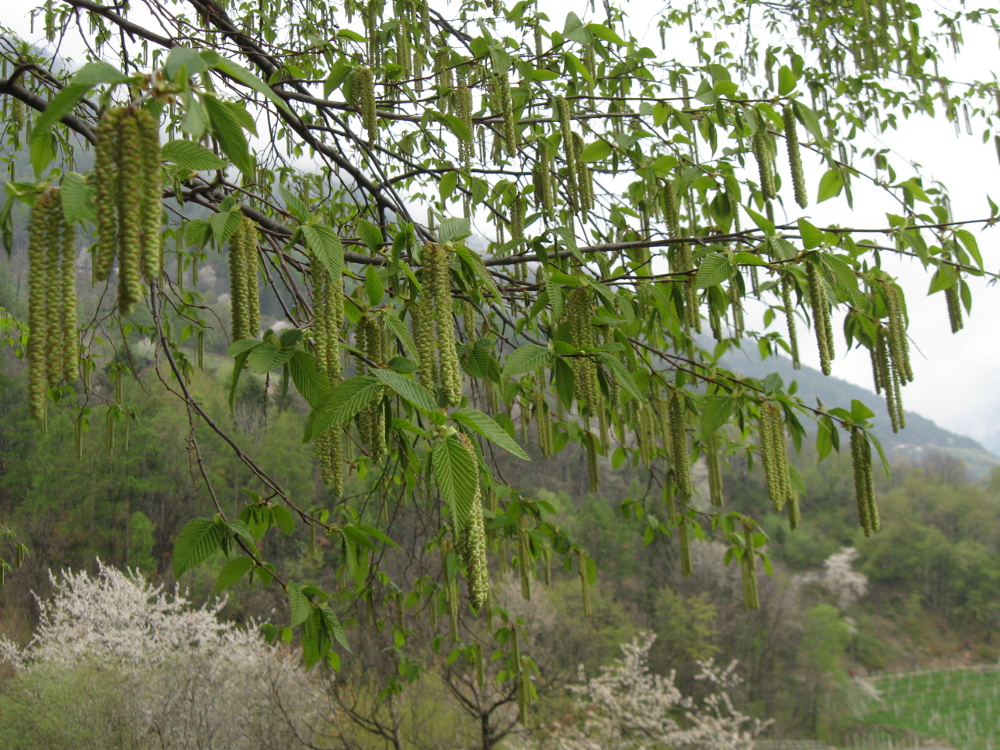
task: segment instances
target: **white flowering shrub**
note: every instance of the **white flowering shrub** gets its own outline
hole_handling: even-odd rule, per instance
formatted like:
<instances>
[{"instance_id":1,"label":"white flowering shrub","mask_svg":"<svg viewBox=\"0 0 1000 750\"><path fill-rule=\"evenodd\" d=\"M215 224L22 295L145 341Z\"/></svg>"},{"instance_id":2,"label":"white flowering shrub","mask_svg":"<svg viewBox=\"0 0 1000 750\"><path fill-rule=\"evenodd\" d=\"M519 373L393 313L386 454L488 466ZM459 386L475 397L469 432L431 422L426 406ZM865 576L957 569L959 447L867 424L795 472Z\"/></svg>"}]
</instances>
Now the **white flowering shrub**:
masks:
<instances>
[{"instance_id":1,"label":"white flowering shrub","mask_svg":"<svg viewBox=\"0 0 1000 750\"><path fill-rule=\"evenodd\" d=\"M858 553L854 547L845 547L825 560L821 571L797 575L799 582L805 583L816 582L828 590L836 599L840 609L844 610L867 594L868 577L852 568Z\"/></svg>"},{"instance_id":2,"label":"white flowering shrub","mask_svg":"<svg viewBox=\"0 0 1000 750\"><path fill-rule=\"evenodd\" d=\"M0 638L0 659L15 665L17 675L0 698L0 746L7 748L72 748L107 747L236 750L304 748L313 738L309 730L328 709L323 693L290 655L283 655L254 632L216 618L223 601L195 609L182 595L149 585L138 572L123 572L101 564L97 576L69 571L53 577L54 595L47 601L39 600L41 622L31 642L23 650Z\"/></svg>"},{"instance_id":3,"label":"white flowering shrub","mask_svg":"<svg viewBox=\"0 0 1000 750\"><path fill-rule=\"evenodd\" d=\"M710 661L698 661L699 671L697 677L715 688L700 703L683 695L675 685L673 672L667 676L651 674L647 666L648 655L656 636L647 632L621 648L624 654L598 676L587 679L582 673L580 682L567 688L576 696L577 720L573 723L560 723L540 729L531 736L523 735L508 743L512 750L641 750L668 747L674 750L751 750L755 737L769 724L747 716L734 707L729 692L741 682L734 662L722 670Z\"/></svg>"}]
</instances>

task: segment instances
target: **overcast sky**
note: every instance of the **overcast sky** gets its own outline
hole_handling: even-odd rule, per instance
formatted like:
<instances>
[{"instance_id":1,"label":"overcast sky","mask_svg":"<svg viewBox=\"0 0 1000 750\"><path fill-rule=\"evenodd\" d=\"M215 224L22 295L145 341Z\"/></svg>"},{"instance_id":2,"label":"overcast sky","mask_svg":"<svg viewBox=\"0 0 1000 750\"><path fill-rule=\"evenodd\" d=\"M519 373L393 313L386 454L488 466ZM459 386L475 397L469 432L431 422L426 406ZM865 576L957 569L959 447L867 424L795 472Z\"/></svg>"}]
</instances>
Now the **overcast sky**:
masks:
<instances>
[{"instance_id":1,"label":"overcast sky","mask_svg":"<svg viewBox=\"0 0 1000 750\"><path fill-rule=\"evenodd\" d=\"M883 254L883 266L892 273L898 274L908 298L915 381L904 388L904 405L952 431L982 440L1000 430L1000 355L1000 290L977 279L968 279L974 292L973 314L966 321L964 331L951 335L943 295L925 296L931 278L917 261L896 261ZM1000 165L992 142L982 143L982 125L975 125L976 135L956 137L952 123L919 118L902 124L900 131L889 131L882 144L921 163L926 174L942 181L950 188L955 220L983 218L989 216L986 193L1000 204ZM803 212L814 224L865 227L886 227L885 211L894 208L876 192L855 183L855 206L851 212L842 196ZM993 80L1000 63L997 41L986 32L969 32L963 57L941 72L955 80ZM840 347L832 374L871 390L871 365L866 349L847 353ZM44 42L40 34L29 35L28 11L37 3L24 0L6 0L2 22L30 41ZM659 44L655 31L655 17L644 3L629 3L635 29L647 31L647 44L658 50ZM1000 271L1000 232L974 229L980 235L980 247L988 270ZM581 13L581 4L558 0L547 0L543 7L558 24L569 9ZM818 368L816 345L807 332L801 332L800 348L804 363ZM807 162L806 167L812 197L823 167ZM779 152L779 167L785 173L784 154ZM66 49L66 54L79 57L80 49Z\"/></svg>"}]
</instances>

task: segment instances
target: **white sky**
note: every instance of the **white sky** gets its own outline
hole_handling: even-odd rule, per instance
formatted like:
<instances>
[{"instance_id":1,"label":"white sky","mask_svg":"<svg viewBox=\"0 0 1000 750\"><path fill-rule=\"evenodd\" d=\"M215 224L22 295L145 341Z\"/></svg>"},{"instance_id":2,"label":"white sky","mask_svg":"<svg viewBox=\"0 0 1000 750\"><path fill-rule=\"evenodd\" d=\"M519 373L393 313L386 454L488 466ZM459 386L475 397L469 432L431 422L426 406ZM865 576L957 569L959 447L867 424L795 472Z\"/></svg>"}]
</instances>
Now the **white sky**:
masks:
<instances>
[{"instance_id":1,"label":"white sky","mask_svg":"<svg viewBox=\"0 0 1000 750\"><path fill-rule=\"evenodd\" d=\"M925 296L930 278L917 261L896 261L883 254L884 267L898 275L908 295L915 381L904 390L905 407L931 419L949 430L982 439L1000 430L1000 390L990 386L1000 381L1000 289L989 287L980 279L968 279L974 293L973 313L959 334L951 335L943 295ZM885 135L885 143L898 153L921 162L926 176L939 179L950 188L955 220L988 217L987 193L1000 204L1000 167L992 141L982 144L982 126L974 124L976 135L956 138L953 124L920 117ZM885 210L893 210L876 192L854 184L855 207L851 213L842 196L804 211L815 225L885 227ZM962 58L942 73L956 80L993 79L1000 62L996 39L984 32L968 31ZM865 349L845 355L841 349L834 364L834 375L871 389L871 365ZM41 34L29 35L28 11L37 4L26 0L7 0L2 22L29 40L42 42ZM636 31L648 33L646 44L659 51L659 42L655 32L655 12L644 3L629 3ZM981 249L987 268L1000 272L1000 234L995 229L979 233ZM581 13L581 4L558 0L547 0L543 8L558 25L569 10ZM806 333L799 344L804 363L818 367L817 349ZM807 162L806 169L812 199L822 168ZM80 49L65 49L63 53L79 58ZM783 153L779 153L779 169L786 173Z\"/></svg>"}]
</instances>

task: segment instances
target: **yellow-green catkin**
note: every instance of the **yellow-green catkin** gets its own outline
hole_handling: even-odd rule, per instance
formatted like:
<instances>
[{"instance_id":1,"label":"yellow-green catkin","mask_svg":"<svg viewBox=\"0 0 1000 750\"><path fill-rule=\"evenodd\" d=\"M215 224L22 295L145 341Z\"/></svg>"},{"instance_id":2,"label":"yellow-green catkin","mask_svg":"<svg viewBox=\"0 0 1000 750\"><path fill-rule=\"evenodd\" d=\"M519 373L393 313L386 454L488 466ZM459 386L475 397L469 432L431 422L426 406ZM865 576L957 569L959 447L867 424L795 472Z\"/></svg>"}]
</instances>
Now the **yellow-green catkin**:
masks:
<instances>
[{"instance_id":1,"label":"yellow-green catkin","mask_svg":"<svg viewBox=\"0 0 1000 750\"><path fill-rule=\"evenodd\" d=\"M424 247L421 260L424 267L425 285L430 283L430 293L434 296L429 300L433 305L433 320L436 326L436 338L439 354L438 362L443 389L449 405L456 406L462 401L462 378L455 341L452 305L450 268L447 249L439 245L432 243Z\"/></svg>"},{"instance_id":2,"label":"yellow-green catkin","mask_svg":"<svg viewBox=\"0 0 1000 750\"><path fill-rule=\"evenodd\" d=\"M835 356L835 347L831 324L830 305L826 288L826 283L819 272L817 264L809 261L806 265L811 306L813 315L813 323L820 357L822 373L829 376L831 372L831 362Z\"/></svg>"},{"instance_id":3,"label":"yellow-green catkin","mask_svg":"<svg viewBox=\"0 0 1000 750\"><path fill-rule=\"evenodd\" d=\"M706 447L706 463L708 475L710 502L713 507L721 507L723 503L723 483L719 445L719 439L717 433L713 433L708 439Z\"/></svg>"},{"instance_id":4,"label":"yellow-green catkin","mask_svg":"<svg viewBox=\"0 0 1000 750\"><path fill-rule=\"evenodd\" d=\"M791 286L791 282L787 276L781 278L781 296L786 319L788 338L788 342L793 365L793 369L801 369L801 365L798 346L796 325L794 308L792 303Z\"/></svg>"},{"instance_id":5,"label":"yellow-green catkin","mask_svg":"<svg viewBox=\"0 0 1000 750\"><path fill-rule=\"evenodd\" d=\"M859 520L865 536L869 536L879 529L879 517L875 500L871 454L871 447L863 431L857 427L851 427L851 443L852 461Z\"/></svg>"},{"instance_id":6,"label":"yellow-green catkin","mask_svg":"<svg viewBox=\"0 0 1000 750\"><path fill-rule=\"evenodd\" d=\"M747 528L744 533L744 539L745 545L742 560L744 595L745 606L747 610L755 610L760 608L756 568L756 554L754 546L753 533L751 529Z\"/></svg>"},{"instance_id":7,"label":"yellow-green catkin","mask_svg":"<svg viewBox=\"0 0 1000 750\"><path fill-rule=\"evenodd\" d=\"M883 288L888 315L888 339L889 353L894 369L898 372L901 385L913 381L913 374L909 354L908 341L906 331L906 316L903 304L902 294L896 284L891 281L886 281Z\"/></svg>"},{"instance_id":8,"label":"yellow-green catkin","mask_svg":"<svg viewBox=\"0 0 1000 750\"><path fill-rule=\"evenodd\" d=\"M783 421L780 411L768 401L760 406L759 430L765 477L769 495L775 511L780 511L791 498L792 492Z\"/></svg>"},{"instance_id":9,"label":"yellow-green catkin","mask_svg":"<svg viewBox=\"0 0 1000 750\"><path fill-rule=\"evenodd\" d=\"M664 181L663 188L661 192L662 208L663 214L667 225L670 238L676 239L681 237L680 216L680 208L679 199L673 181L668 179Z\"/></svg>"},{"instance_id":10,"label":"yellow-green catkin","mask_svg":"<svg viewBox=\"0 0 1000 750\"><path fill-rule=\"evenodd\" d=\"M471 502L465 529L462 535L469 600L470 606L478 612L487 601L490 586L486 551L487 547L483 510L481 484L477 475L476 480L476 488ZM474 464L478 464L478 457L470 439L465 434L459 434L460 440L468 452Z\"/></svg>"},{"instance_id":11,"label":"yellow-green catkin","mask_svg":"<svg viewBox=\"0 0 1000 750\"><path fill-rule=\"evenodd\" d=\"M244 269L244 237L242 221L236 231L230 239L229 260L231 311L231 324L233 341L237 341L251 337L249 322L249 309L247 281Z\"/></svg>"},{"instance_id":12,"label":"yellow-green catkin","mask_svg":"<svg viewBox=\"0 0 1000 750\"><path fill-rule=\"evenodd\" d=\"M546 141L538 141L537 161L534 172L535 195L537 200L536 208L547 217L552 217L555 211L554 192L552 173L552 159L551 148Z\"/></svg>"},{"instance_id":13,"label":"yellow-green catkin","mask_svg":"<svg viewBox=\"0 0 1000 750\"><path fill-rule=\"evenodd\" d=\"M113 263L118 241L118 223L119 169L120 134L118 126L122 118L124 109L112 109L105 113L98 124L94 171L95 199L97 231L97 240L94 246L92 262L93 277L95 282L105 281L109 276Z\"/></svg>"},{"instance_id":14,"label":"yellow-green catkin","mask_svg":"<svg viewBox=\"0 0 1000 750\"><path fill-rule=\"evenodd\" d=\"M29 403L31 414L35 419L44 420L46 412L47 374L47 358L48 311L46 301L49 286L47 282L48 267L46 242L48 225L52 218L52 198L49 192L36 199L32 212L29 228L28 261L29 303L29 335L27 349L29 368Z\"/></svg>"},{"instance_id":15,"label":"yellow-green catkin","mask_svg":"<svg viewBox=\"0 0 1000 750\"><path fill-rule=\"evenodd\" d=\"M964 327L958 287L958 282L955 284L945 289L945 294L952 333L956 333Z\"/></svg>"},{"instance_id":16,"label":"yellow-green catkin","mask_svg":"<svg viewBox=\"0 0 1000 750\"><path fill-rule=\"evenodd\" d=\"M497 95L497 103L500 109L499 113L503 119L503 139L507 155L514 156L517 152L517 131L509 78L507 73L498 73L495 78Z\"/></svg>"},{"instance_id":17,"label":"yellow-green catkin","mask_svg":"<svg viewBox=\"0 0 1000 750\"><path fill-rule=\"evenodd\" d=\"M888 334L884 327L879 326L876 342L871 351L871 355L876 393L885 392L887 411L890 417L892 429L897 432L905 426L905 411L902 404L900 376L889 353Z\"/></svg>"},{"instance_id":18,"label":"yellow-green catkin","mask_svg":"<svg viewBox=\"0 0 1000 750\"><path fill-rule=\"evenodd\" d=\"M587 460L588 480L588 485L591 493L598 492L600 485L600 478L598 461L597 440L594 434L588 430L584 435L584 443Z\"/></svg>"},{"instance_id":19,"label":"yellow-green catkin","mask_svg":"<svg viewBox=\"0 0 1000 750\"><path fill-rule=\"evenodd\" d=\"M433 390L440 386L440 378L436 355L433 309L433 291L429 272L425 267L423 291L424 299L418 299L412 302L410 306L414 342L417 348L418 358L418 376L420 380L428 389Z\"/></svg>"},{"instance_id":20,"label":"yellow-green catkin","mask_svg":"<svg viewBox=\"0 0 1000 750\"><path fill-rule=\"evenodd\" d=\"M244 216L242 220L243 236L242 240L243 268L245 289L247 296L247 304L248 316L247 325L249 335L255 338L258 334L260 326L260 312L258 270L258 251L255 226L251 219Z\"/></svg>"},{"instance_id":21,"label":"yellow-green catkin","mask_svg":"<svg viewBox=\"0 0 1000 750\"><path fill-rule=\"evenodd\" d=\"M565 314L570 327L571 342L576 348L594 347L594 335L591 320L591 302L588 290L583 287L577 287L568 295ZM601 406L601 396L596 364L590 356L573 357L572 364L575 375L581 414L585 416L596 416Z\"/></svg>"},{"instance_id":22,"label":"yellow-green catkin","mask_svg":"<svg viewBox=\"0 0 1000 750\"><path fill-rule=\"evenodd\" d=\"M770 145L765 126L761 122L752 140L752 149L758 165L761 194L766 201L776 198L776 190L772 149Z\"/></svg>"},{"instance_id":23,"label":"yellow-green catkin","mask_svg":"<svg viewBox=\"0 0 1000 750\"><path fill-rule=\"evenodd\" d=\"M474 131L472 118L473 108L472 90L466 85L462 85L455 90L455 102L457 115L467 127L470 134ZM458 144L460 158L464 169L468 170L475 155L475 147L472 137L467 141L460 138Z\"/></svg>"},{"instance_id":24,"label":"yellow-green catkin","mask_svg":"<svg viewBox=\"0 0 1000 750\"><path fill-rule=\"evenodd\" d=\"M802 208L806 208L808 204L808 198L801 159L800 148L793 105L788 104L783 109L782 115L784 127L784 131L791 175L796 203Z\"/></svg>"},{"instance_id":25,"label":"yellow-green catkin","mask_svg":"<svg viewBox=\"0 0 1000 750\"><path fill-rule=\"evenodd\" d=\"M451 640L455 642L459 642L458 617L459 602L457 577L454 572L449 570L448 559L452 548L450 540L443 540L441 548L442 573L445 601L449 619L449 629Z\"/></svg>"},{"instance_id":26,"label":"yellow-green catkin","mask_svg":"<svg viewBox=\"0 0 1000 750\"><path fill-rule=\"evenodd\" d=\"M143 293L141 269L142 264L143 206L143 183L145 176L142 172L142 146L137 119L131 112L120 119L120 150L118 212L119 243L118 248L118 304L120 315L129 316L141 299Z\"/></svg>"},{"instance_id":27,"label":"yellow-green catkin","mask_svg":"<svg viewBox=\"0 0 1000 750\"><path fill-rule=\"evenodd\" d=\"M532 559L530 549L530 541L528 529L528 519L526 515L521 515L518 519L518 557L520 578L522 598L526 601L530 601L531 595L531 590L530 573L532 565Z\"/></svg>"},{"instance_id":28,"label":"yellow-green catkin","mask_svg":"<svg viewBox=\"0 0 1000 750\"><path fill-rule=\"evenodd\" d=\"M577 550L579 574L581 581L582 604L584 616L589 618L593 615L591 598L590 583L587 568L587 561L586 556L582 550Z\"/></svg>"},{"instance_id":29,"label":"yellow-green catkin","mask_svg":"<svg viewBox=\"0 0 1000 750\"><path fill-rule=\"evenodd\" d=\"M61 319L63 304L63 283L61 266L62 252L62 216L61 203L58 192L50 191L51 199L48 224L45 228L46 257L45 261L46 305L46 329L45 333L46 351L46 381L50 388L56 387L62 378L63 370L62 332Z\"/></svg>"},{"instance_id":30,"label":"yellow-green catkin","mask_svg":"<svg viewBox=\"0 0 1000 750\"><path fill-rule=\"evenodd\" d=\"M679 547L680 565L682 577L686 578L691 576L693 571L690 548L689 527L689 520L686 515L682 515L679 519L678 533Z\"/></svg>"},{"instance_id":31,"label":"yellow-green catkin","mask_svg":"<svg viewBox=\"0 0 1000 750\"><path fill-rule=\"evenodd\" d=\"M554 115L559 121L565 161L566 159L566 190L571 206L575 208L580 205L577 177L578 173L576 151L571 124L571 108L569 103L563 96L556 96L555 101L555 110Z\"/></svg>"},{"instance_id":32,"label":"yellow-green catkin","mask_svg":"<svg viewBox=\"0 0 1000 750\"><path fill-rule=\"evenodd\" d=\"M135 114L142 164L142 185L141 208L142 217L141 242L141 266L144 277L149 282L158 279L160 274L161 244L162 190L161 150L157 121L147 109L138 109Z\"/></svg>"},{"instance_id":33,"label":"yellow-green catkin","mask_svg":"<svg viewBox=\"0 0 1000 750\"><path fill-rule=\"evenodd\" d=\"M68 383L74 383L77 379L80 367L80 348L77 329L76 290L76 255L75 228L64 221L64 217L60 215L59 223L61 230L60 242L61 246L62 308L62 378Z\"/></svg>"},{"instance_id":34,"label":"yellow-green catkin","mask_svg":"<svg viewBox=\"0 0 1000 750\"><path fill-rule=\"evenodd\" d=\"M321 260L314 257L312 265L314 322L313 327L313 343L319 372L327 378L327 383L331 389L338 385L342 376L339 342L339 336L343 323L343 281L339 274L335 278ZM330 485L335 496L343 495L343 470L342 431L338 428L331 428L316 438L316 451L324 484Z\"/></svg>"},{"instance_id":35,"label":"yellow-green catkin","mask_svg":"<svg viewBox=\"0 0 1000 750\"><path fill-rule=\"evenodd\" d=\"M693 485L690 474L690 465L685 414L679 393L675 390L669 399L668 410L669 415L668 424L670 443L670 453L675 482L682 497L686 500L694 495Z\"/></svg>"},{"instance_id":36,"label":"yellow-green catkin","mask_svg":"<svg viewBox=\"0 0 1000 750\"><path fill-rule=\"evenodd\" d=\"M535 403L534 408L539 448L543 456L547 458L552 455L554 451L553 436L548 404L545 395L545 371L543 367L535 373Z\"/></svg>"},{"instance_id":37,"label":"yellow-green catkin","mask_svg":"<svg viewBox=\"0 0 1000 750\"><path fill-rule=\"evenodd\" d=\"M366 131L370 145L376 144L379 139L378 119L373 74L371 68L362 68L357 71L354 78L352 93L355 106L360 110L363 125Z\"/></svg>"}]
</instances>

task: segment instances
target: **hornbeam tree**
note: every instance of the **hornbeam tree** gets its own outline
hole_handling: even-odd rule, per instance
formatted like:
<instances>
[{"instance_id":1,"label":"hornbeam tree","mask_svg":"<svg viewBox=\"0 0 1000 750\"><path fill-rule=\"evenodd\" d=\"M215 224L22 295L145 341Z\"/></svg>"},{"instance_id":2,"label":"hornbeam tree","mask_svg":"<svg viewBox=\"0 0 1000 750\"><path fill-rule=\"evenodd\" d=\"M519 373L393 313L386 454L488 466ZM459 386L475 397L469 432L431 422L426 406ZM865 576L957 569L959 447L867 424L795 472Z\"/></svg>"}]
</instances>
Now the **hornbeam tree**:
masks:
<instances>
[{"instance_id":1,"label":"hornbeam tree","mask_svg":"<svg viewBox=\"0 0 1000 750\"><path fill-rule=\"evenodd\" d=\"M674 537L684 573L690 573L690 538L712 534L728 543L727 561L743 566L746 606L757 607L757 569L767 566L766 537L752 516L726 510L720 475L732 455L762 464L771 502L796 528L803 485L787 454L814 436L819 458L850 448L863 533L879 529L872 470L881 449L870 430L874 413L859 402L832 408L805 404L777 377L741 378L718 363L725 352L746 343L798 360L810 328L825 374L840 350L866 348L894 430L905 427L900 388L912 379L904 292L879 260L892 255L917 257L944 298L954 331L971 305L968 277L988 275L972 230L997 216L953 216L946 189L891 152L859 141L867 130L889 136L911 116L937 116L993 135L997 83L953 82L938 74L943 48L958 51L966 25L997 28L994 10L925 8L904 0L813 2L726 0L666 5L656 21L662 52L638 37L614 2L550 18L540 2L385 0L330 2L148 0L144 3L51 0L32 16L51 44L43 51L7 33L0 40L6 155L28 149L32 173L12 175L1 223L9 244L13 218L30 208L28 359L31 410L43 429L53 400L75 405L77 442L102 418L107 442L135 416L119 388L91 387L102 338L146 339L155 349L155 373L189 410L191 456L217 506L216 517L191 519L177 538L172 561L178 576L222 549L228 557L218 589L245 577L286 591L291 618L270 631L288 639L299 626L307 665L340 659L347 605L391 614L399 676L419 675L404 648L415 612L428 612L468 654L501 653L523 717L534 691L532 659L518 650L519 624L489 602L490 577L516 566L527 599L538 560L579 573L586 612L597 563L550 520L551 509L503 481L497 451L529 459L515 427L546 457L579 443L596 491L602 455L645 471L651 491L628 511L650 519L646 537ZM189 385L207 334L222 325L184 275L210 247L229 254L231 395L242 379L271 376L297 391L310 409L304 439L313 443L325 491L317 498L294 497L253 459ZM292 581L261 550L259 539L303 525L338 548L345 575L336 591ZM253 473L246 506L237 516L219 502L197 441L213 431ZM86 236L93 283L104 286L115 307L77 317L75 247ZM889 209L882 227L850 229L852 192L860 186L883 196ZM388 546L411 549L417 576L393 581L380 564ZM841 224L822 227L798 216L811 200L843 205ZM708 468L708 498L698 504L690 467L703 458ZM261 286L282 310L282 325L262 326ZM119 358L112 367L114 384L138 376ZM365 492L345 494L345 477L363 477ZM69 66L56 53L71 48L86 57ZM749 304L765 311L761 325L747 318Z\"/></svg>"}]
</instances>

